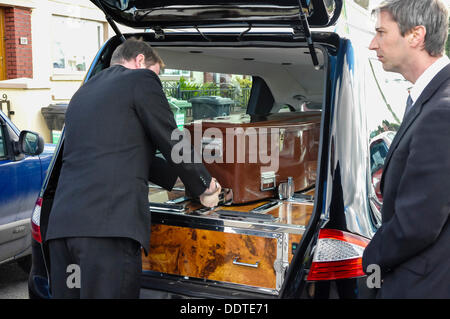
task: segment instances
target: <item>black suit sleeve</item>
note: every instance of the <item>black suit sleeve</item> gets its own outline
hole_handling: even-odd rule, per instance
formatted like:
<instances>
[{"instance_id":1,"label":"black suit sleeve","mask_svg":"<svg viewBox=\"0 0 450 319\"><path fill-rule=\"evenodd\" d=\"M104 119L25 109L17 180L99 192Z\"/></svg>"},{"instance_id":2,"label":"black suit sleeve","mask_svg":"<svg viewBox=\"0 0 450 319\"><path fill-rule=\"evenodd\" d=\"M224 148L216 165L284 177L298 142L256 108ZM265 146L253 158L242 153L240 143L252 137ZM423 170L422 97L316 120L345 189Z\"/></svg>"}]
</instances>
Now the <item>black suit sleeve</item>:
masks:
<instances>
[{"instance_id":1,"label":"black suit sleeve","mask_svg":"<svg viewBox=\"0 0 450 319\"><path fill-rule=\"evenodd\" d=\"M203 164L188 161L174 162L172 158L172 149L179 142L172 138L172 132L178 132L178 129L166 97L162 90L161 83L155 74L149 70L141 70L144 72L139 72L140 77L136 82L134 93L134 102L137 114L147 134L151 139L155 147L160 150L164 157L170 164L174 171L173 174L178 175L191 195L195 197L203 193L209 186L211 179L210 175ZM190 151L194 152L192 146Z\"/></svg>"},{"instance_id":2,"label":"black suit sleeve","mask_svg":"<svg viewBox=\"0 0 450 319\"><path fill-rule=\"evenodd\" d=\"M165 159L155 156L152 161L150 169L149 177L149 181L155 184L160 186L169 191L171 191L176 182L178 176L177 172Z\"/></svg>"},{"instance_id":3,"label":"black suit sleeve","mask_svg":"<svg viewBox=\"0 0 450 319\"><path fill-rule=\"evenodd\" d=\"M389 271L402 263L418 254L436 241L448 219L450 210L450 97L442 99L440 105L425 113L423 117L415 128L414 135L411 140L405 171L400 181L396 196L395 207L395 213L391 219L383 223L364 252L363 261L364 270L371 264L378 264L383 271Z\"/></svg>"}]
</instances>

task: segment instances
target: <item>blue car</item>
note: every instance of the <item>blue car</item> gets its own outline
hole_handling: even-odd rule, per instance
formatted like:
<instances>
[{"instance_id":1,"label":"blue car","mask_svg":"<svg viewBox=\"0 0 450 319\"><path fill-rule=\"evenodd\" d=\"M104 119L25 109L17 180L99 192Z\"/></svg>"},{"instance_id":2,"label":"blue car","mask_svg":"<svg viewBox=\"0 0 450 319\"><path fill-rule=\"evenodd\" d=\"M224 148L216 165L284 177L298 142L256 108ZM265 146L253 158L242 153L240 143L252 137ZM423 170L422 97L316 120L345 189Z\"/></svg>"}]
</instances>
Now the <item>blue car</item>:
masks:
<instances>
[{"instance_id":1,"label":"blue car","mask_svg":"<svg viewBox=\"0 0 450 319\"><path fill-rule=\"evenodd\" d=\"M54 146L50 144L44 145L43 139L36 133L28 131L20 131L4 113L0 111L0 264L12 260L17 260L19 264L25 271L29 271L31 264L31 240L30 221L31 215L54 150Z\"/></svg>"}]
</instances>

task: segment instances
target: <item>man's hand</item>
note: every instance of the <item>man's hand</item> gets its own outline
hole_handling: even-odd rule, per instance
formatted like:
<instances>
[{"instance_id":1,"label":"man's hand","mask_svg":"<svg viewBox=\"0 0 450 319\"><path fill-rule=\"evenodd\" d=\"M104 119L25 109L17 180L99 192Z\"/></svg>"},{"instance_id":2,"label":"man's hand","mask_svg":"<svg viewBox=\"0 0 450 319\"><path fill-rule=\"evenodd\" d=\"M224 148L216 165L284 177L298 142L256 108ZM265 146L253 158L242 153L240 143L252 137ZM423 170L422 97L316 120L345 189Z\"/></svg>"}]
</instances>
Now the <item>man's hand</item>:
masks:
<instances>
[{"instance_id":1,"label":"man's hand","mask_svg":"<svg viewBox=\"0 0 450 319\"><path fill-rule=\"evenodd\" d=\"M210 186L205 191L203 194L201 194L199 198L202 205L211 208L217 206L219 201L219 197L218 197L221 191L221 187L220 185L215 178L212 178L211 181Z\"/></svg>"}]
</instances>

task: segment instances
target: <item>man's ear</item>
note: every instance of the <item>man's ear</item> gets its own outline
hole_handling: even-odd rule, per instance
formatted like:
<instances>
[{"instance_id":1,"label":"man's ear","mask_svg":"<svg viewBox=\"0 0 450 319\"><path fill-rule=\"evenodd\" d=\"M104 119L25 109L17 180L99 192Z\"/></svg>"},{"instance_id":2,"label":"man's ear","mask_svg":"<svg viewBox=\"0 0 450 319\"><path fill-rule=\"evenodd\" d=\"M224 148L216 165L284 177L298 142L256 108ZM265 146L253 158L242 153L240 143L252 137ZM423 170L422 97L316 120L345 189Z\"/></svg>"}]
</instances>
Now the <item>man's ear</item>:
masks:
<instances>
[{"instance_id":1,"label":"man's ear","mask_svg":"<svg viewBox=\"0 0 450 319\"><path fill-rule=\"evenodd\" d=\"M416 48L424 48L425 46L425 42L426 30L425 26L420 25L415 27L406 35L408 39L409 44L413 47Z\"/></svg>"},{"instance_id":2,"label":"man's ear","mask_svg":"<svg viewBox=\"0 0 450 319\"><path fill-rule=\"evenodd\" d=\"M134 60L135 66L138 69L145 68L145 56L142 54L138 54Z\"/></svg>"}]
</instances>

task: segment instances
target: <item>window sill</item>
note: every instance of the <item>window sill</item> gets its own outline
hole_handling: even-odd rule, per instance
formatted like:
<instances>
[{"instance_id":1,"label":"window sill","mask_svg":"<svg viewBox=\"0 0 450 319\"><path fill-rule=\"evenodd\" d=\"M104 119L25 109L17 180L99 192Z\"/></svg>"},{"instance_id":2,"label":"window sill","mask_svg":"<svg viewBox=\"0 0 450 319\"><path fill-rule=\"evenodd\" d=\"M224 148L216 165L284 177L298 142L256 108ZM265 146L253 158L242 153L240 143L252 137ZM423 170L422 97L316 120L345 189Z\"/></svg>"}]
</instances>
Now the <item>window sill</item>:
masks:
<instances>
[{"instance_id":1,"label":"window sill","mask_svg":"<svg viewBox=\"0 0 450 319\"><path fill-rule=\"evenodd\" d=\"M50 83L41 81L39 81L29 78L15 78L17 79L13 79L0 81L0 89L50 89Z\"/></svg>"},{"instance_id":2,"label":"window sill","mask_svg":"<svg viewBox=\"0 0 450 319\"><path fill-rule=\"evenodd\" d=\"M82 81L85 77L86 74L84 73L80 74L53 74L50 78L51 81Z\"/></svg>"},{"instance_id":3,"label":"window sill","mask_svg":"<svg viewBox=\"0 0 450 319\"><path fill-rule=\"evenodd\" d=\"M23 7L33 9L37 7L36 1L34 0L3 0L2 3L2 5L7 5Z\"/></svg>"}]
</instances>

